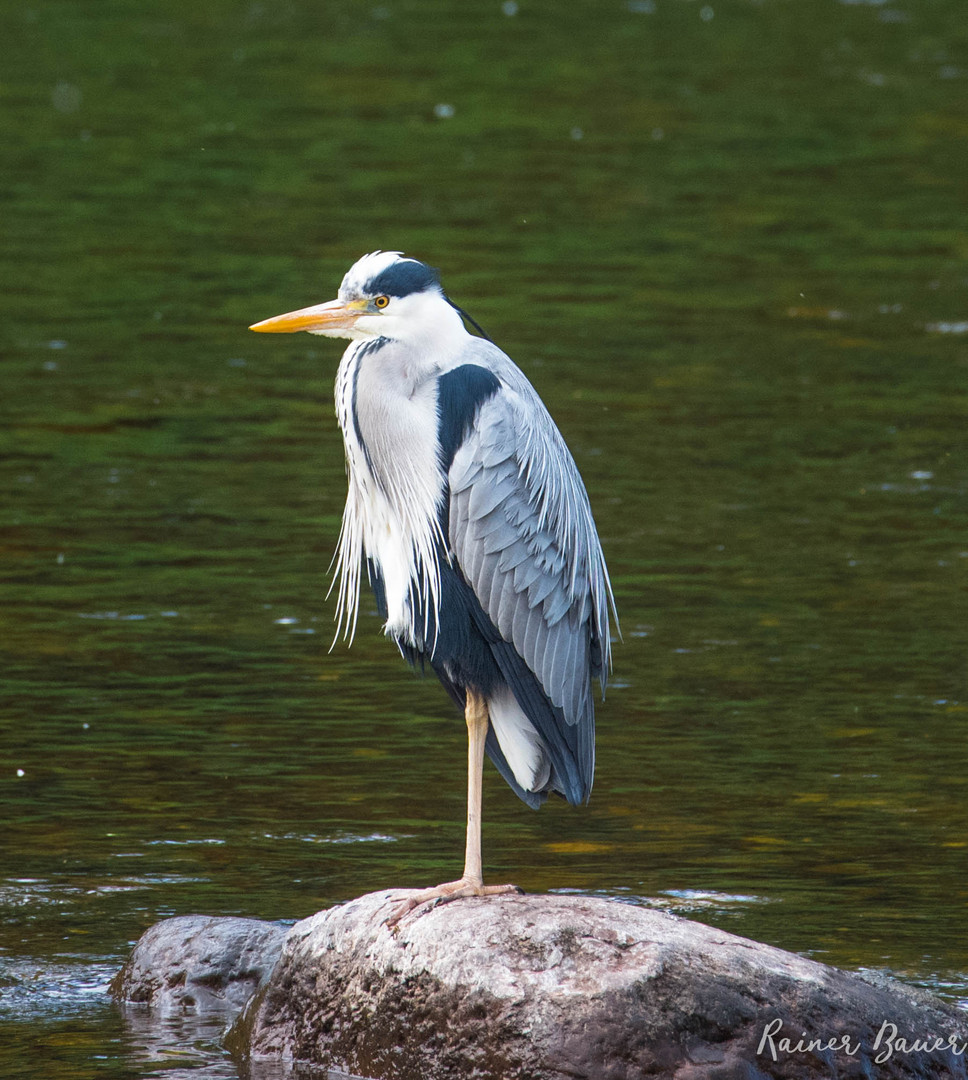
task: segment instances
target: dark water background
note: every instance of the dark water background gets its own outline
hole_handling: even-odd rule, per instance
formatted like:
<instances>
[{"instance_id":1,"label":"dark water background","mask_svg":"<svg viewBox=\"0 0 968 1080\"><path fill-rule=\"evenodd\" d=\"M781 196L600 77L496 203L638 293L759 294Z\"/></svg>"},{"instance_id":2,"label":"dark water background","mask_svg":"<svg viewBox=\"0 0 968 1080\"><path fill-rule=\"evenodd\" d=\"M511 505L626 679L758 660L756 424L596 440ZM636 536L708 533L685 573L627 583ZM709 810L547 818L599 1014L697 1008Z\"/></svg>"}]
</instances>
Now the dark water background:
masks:
<instances>
[{"instance_id":1,"label":"dark water background","mask_svg":"<svg viewBox=\"0 0 968 1080\"><path fill-rule=\"evenodd\" d=\"M438 685L413 679L368 613L352 650L334 649L326 572L344 498L342 454L330 398L340 345L308 337L256 338L249 322L332 296L346 267L366 250L399 248L441 267L448 290L526 370L556 416L587 481L616 587L624 636L599 724L599 770L590 806L527 811L489 768L485 785L485 872L533 891L570 889L663 906L833 964L886 971L968 1002L968 626L968 471L965 448L968 395L968 27L962 0L752 0L265 2L246 0L10 0L0 8L0 332L3 424L0 433L0 1075L6 1077L234 1077L211 1028L149 1029L114 1012L103 987L141 931L163 916L197 912L292 920L370 890L454 877L462 857L464 730Z\"/></svg>"}]
</instances>

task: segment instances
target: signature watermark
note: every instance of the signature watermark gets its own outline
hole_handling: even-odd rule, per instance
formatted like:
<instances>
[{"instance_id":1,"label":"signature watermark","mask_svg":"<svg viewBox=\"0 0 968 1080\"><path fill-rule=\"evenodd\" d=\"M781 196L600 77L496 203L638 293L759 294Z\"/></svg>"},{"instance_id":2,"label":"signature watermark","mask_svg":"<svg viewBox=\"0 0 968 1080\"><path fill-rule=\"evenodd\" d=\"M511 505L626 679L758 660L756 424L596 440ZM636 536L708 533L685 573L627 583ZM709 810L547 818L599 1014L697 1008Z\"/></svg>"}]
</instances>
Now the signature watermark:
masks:
<instances>
[{"instance_id":1,"label":"signature watermark","mask_svg":"<svg viewBox=\"0 0 968 1080\"><path fill-rule=\"evenodd\" d=\"M776 1017L765 1025L756 1051L757 1055L768 1055L775 1062L779 1061L780 1055L839 1052L849 1057L857 1057L864 1048L860 1040L846 1033L825 1037L808 1037L807 1032L801 1032L799 1037L783 1034L783 1021ZM897 1056L928 1053L947 1052L955 1056L963 1056L968 1050L968 1040L960 1039L954 1035L914 1037L902 1034L895 1023L884 1020L870 1047L871 1060L880 1065Z\"/></svg>"}]
</instances>

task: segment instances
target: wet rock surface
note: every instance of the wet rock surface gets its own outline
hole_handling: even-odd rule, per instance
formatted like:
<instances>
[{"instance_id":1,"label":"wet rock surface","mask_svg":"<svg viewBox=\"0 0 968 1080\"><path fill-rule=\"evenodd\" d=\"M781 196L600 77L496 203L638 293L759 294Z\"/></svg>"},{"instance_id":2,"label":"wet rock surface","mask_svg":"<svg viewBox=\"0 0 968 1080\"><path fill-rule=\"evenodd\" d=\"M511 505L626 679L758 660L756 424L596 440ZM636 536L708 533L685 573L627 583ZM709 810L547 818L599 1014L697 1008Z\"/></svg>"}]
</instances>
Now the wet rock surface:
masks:
<instances>
[{"instance_id":1,"label":"wet rock surface","mask_svg":"<svg viewBox=\"0 0 968 1080\"><path fill-rule=\"evenodd\" d=\"M266 923L261 956L282 945L277 962L227 1035L227 1046L254 1066L265 1060L301 1061L379 1080L634 1080L651 1076L690 1080L759 1080L766 1077L964 1077L968 1016L917 990L884 979L870 980L670 914L606 900L573 896L513 896L463 900L408 915L394 931L384 923L393 906L384 892L363 897L295 924L282 943L279 928ZM146 949L134 969L135 956L154 928L145 936L116 982L116 992L129 1000L178 1001L158 988L172 981L162 969L148 973ZM242 956L259 952L254 935L226 938L235 945L228 973L245 970ZM198 985L187 965L191 950L171 951L186 985ZM208 949L205 970L222 970ZM155 989L147 995L138 978L147 978ZM242 991L241 977L225 982Z\"/></svg>"},{"instance_id":2,"label":"wet rock surface","mask_svg":"<svg viewBox=\"0 0 968 1080\"><path fill-rule=\"evenodd\" d=\"M281 952L288 928L277 924L246 918L219 918L194 915L168 919L153 926L140 938L128 960L111 984L111 992L117 1000L130 1004L147 1004L159 1012L237 1013L268 978Z\"/></svg>"}]
</instances>

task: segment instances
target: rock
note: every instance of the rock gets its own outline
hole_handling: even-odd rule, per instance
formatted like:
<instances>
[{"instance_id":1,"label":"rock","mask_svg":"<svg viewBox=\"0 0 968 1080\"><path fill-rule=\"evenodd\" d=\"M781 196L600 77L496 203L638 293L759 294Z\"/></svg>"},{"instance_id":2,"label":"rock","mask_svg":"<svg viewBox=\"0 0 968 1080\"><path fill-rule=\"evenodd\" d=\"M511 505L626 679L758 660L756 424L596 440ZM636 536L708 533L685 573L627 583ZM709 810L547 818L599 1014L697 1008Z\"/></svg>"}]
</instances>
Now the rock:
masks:
<instances>
[{"instance_id":1,"label":"rock","mask_svg":"<svg viewBox=\"0 0 968 1080\"><path fill-rule=\"evenodd\" d=\"M201 1013L237 1013L266 980L281 952L287 928L273 923L243 918L216 918L193 915L168 919L154 925L140 938L127 962L112 982L110 989L116 1000L126 1003L144 1003L163 1013L194 1011Z\"/></svg>"},{"instance_id":2,"label":"rock","mask_svg":"<svg viewBox=\"0 0 968 1080\"><path fill-rule=\"evenodd\" d=\"M926 994L883 979L874 982L768 946L661 912L605 900L572 896L512 896L457 901L407 916L393 933L385 924L389 893L369 895L300 922L290 929L278 965L227 1037L229 1047L242 1056L296 1060L381 1080L636 1080L648 1076L690 1080L759 1080L766 1077L964 1077L968 1018Z\"/></svg>"},{"instance_id":3,"label":"rock","mask_svg":"<svg viewBox=\"0 0 968 1080\"><path fill-rule=\"evenodd\" d=\"M762 1080L766 1078L964 1078L968 1017L927 994L886 979L860 977L669 914L606 900L572 896L515 896L463 900L410 914L393 933L384 922L392 907L382 892L312 916L290 928L247 919L193 916L167 920L148 930L111 986L117 999L144 1003L176 1021L230 1020L254 994L224 1041L236 1055L250 1059L244 1074L277 1076L280 1058L384 1080L633 1080L654 1076L674 1080Z\"/></svg>"}]
</instances>

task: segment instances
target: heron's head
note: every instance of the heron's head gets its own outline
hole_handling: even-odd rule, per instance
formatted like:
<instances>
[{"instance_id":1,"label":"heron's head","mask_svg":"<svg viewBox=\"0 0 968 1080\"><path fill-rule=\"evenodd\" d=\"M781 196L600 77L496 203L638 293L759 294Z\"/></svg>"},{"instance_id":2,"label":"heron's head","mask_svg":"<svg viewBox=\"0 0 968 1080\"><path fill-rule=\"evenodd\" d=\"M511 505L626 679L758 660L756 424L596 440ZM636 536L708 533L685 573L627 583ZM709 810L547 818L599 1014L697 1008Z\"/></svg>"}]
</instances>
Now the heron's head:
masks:
<instances>
[{"instance_id":1,"label":"heron's head","mask_svg":"<svg viewBox=\"0 0 968 1080\"><path fill-rule=\"evenodd\" d=\"M393 340L414 342L464 331L459 316L442 291L436 271L425 264L396 252L377 252L362 256L344 276L336 300L300 309L256 323L249 328L259 332L293 332L303 330L319 335L355 339L382 337Z\"/></svg>"}]
</instances>

